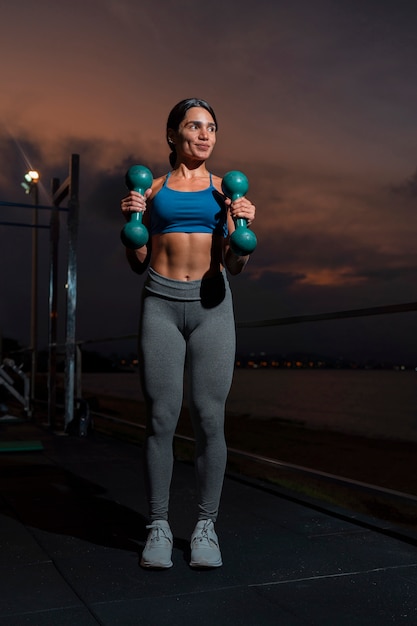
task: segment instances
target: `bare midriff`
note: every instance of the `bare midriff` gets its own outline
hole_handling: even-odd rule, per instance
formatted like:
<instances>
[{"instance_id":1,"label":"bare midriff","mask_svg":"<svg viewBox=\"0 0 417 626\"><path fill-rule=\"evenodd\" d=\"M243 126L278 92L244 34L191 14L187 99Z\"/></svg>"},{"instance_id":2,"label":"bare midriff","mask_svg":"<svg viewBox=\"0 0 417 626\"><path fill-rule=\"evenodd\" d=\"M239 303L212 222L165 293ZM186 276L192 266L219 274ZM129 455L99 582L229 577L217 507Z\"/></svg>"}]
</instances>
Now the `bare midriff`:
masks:
<instances>
[{"instance_id":1,"label":"bare midriff","mask_svg":"<svg viewBox=\"0 0 417 626\"><path fill-rule=\"evenodd\" d=\"M150 265L155 271L162 275L175 280L188 281L199 280L205 277L214 276L222 270L222 236L205 233L175 233L156 234L152 238L152 251Z\"/></svg>"}]
</instances>

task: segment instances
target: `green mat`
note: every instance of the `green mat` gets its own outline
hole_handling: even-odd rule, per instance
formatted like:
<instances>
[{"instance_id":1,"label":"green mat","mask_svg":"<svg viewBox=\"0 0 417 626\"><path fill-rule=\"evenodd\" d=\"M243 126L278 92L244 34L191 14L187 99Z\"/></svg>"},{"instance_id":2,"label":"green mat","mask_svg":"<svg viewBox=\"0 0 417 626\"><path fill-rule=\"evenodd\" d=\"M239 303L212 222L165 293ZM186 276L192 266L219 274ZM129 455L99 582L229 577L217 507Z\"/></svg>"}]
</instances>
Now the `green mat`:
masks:
<instances>
[{"instance_id":1,"label":"green mat","mask_svg":"<svg viewBox=\"0 0 417 626\"><path fill-rule=\"evenodd\" d=\"M34 440L30 440L28 441L0 441L0 452L9 452L28 451L43 450L43 445L40 441Z\"/></svg>"}]
</instances>

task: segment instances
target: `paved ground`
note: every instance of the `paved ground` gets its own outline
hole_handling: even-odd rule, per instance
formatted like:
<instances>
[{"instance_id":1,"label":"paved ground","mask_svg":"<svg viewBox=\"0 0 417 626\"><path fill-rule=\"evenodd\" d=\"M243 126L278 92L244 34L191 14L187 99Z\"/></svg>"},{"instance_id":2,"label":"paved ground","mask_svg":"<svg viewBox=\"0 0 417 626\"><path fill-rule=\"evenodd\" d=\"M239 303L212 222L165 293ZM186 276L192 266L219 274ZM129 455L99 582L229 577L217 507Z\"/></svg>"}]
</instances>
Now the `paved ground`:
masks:
<instances>
[{"instance_id":1,"label":"paved ground","mask_svg":"<svg viewBox=\"0 0 417 626\"><path fill-rule=\"evenodd\" d=\"M8 422L0 422L0 626L90 626L94 625L189 626L380 626L417 623L417 543L376 528L362 519L355 520L342 510L327 511L267 485L226 477L221 512L216 528L221 541L224 567L209 571L193 571L188 565L190 535L195 524L194 474L192 466L177 462L173 481L171 523L175 538L173 569L161 572L144 571L137 563L146 535L146 508L141 471L141 448L96 434L86 439L57 435L28 422ZM5 442L20 440L16 451L6 449Z\"/></svg>"}]
</instances>

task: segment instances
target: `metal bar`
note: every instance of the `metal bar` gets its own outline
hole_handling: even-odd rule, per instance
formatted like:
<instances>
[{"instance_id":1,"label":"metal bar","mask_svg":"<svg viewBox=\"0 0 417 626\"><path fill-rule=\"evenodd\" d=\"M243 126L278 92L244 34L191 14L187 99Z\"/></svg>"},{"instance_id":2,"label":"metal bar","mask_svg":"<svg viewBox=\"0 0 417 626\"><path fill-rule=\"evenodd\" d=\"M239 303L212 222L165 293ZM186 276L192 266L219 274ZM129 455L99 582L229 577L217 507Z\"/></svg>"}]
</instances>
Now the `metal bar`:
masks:
<instances>
[{"instance_id":1,"label":"metal bar","mask_svg":"<svg viewBox=\"0 0 417 626\"><path fill-rule=\"evenodd\" d=\"M33 209L33 205L31 204L25 204L13 202L10 202L0 201L0 207L4 206L5 207L13 207ZM45 205L38 205L38 209L47 210L52 210L57 207ZM68 212L68 208L60 208L57 210Z\"/></svg>"},{"instance_id":2,"label":"metal bar","mask_svg":"<svg viewBox=\"0 0 417 626\"><path fill-rule=\"evenodd\" d=\"M58 312L58 255L60 228L60 223L58 207L54 207L51 213L50 220L50 236L49 275L49 326L48 330L49 336L49 346L48 389L48 424L50 428L55 429L56 413L56 391L57 369L57 344ZM55 191L59 188L59 178L53 178L51 182L51 194L54 198Z\"/></svg>"},{"instance_id":3,"label":"metal bar","mask_svg":"<svg viewBox=\"0 0 417 626\"><path fill-rule=\"evenodd\" d=\"M286 325L300 323L359 317L400 313L417 311L417 302L413 302L403 304L383 306L365 308L310 315L305 315L256 321L245 321L237 322L237 327L244 328L265 327L269 326Z\"/></svg>"},{"instance_id":4,"label":"metal bar","mask_svg":"<svg viewBox=\"0 0 417 626\"><path fill-rule=\"evenodd\" d=\"M38 185L34 184L32 188L34 196L33 227L32 234L32 253L31 276L31 330L30 334L31 340L31 388L30 393L31 411L33 415L34 410L36 394L37 362L38 356L38 234L37 230L38 222L38 206L39 202Z\"/></svg>"},{"instance_id":5,"label":"metal bar","mask_svg":"<svg viewBox=\"0 0 417 626\"><path fill-rule=\"evenodd\" d=\"M414 502L417 502L417 496L407 493L382 487L372 484L359 481L345 477L282 461L243 451L232 447L228 447L228 455L239 456L258 463L271 466L277 469L282 469L305 474L314 477L318 477L352 487L357 487L367 491ZM135 429L145 430L146 426L97 412L92 412L91 415L117 424L131 427ZM175 433L174 439L194 444L196 440L191 437Z\"/></svg>"},{"instance_id":6,"label":"metal bar","mask_svg":"<svg viewBox=\"0 0 417 626\"><path fill-rule=\"evenodd\" d=\"M285 469L309 475L315 477L324 478L328 480L374 492L412 501L417 502L417 496L403 492L398 491L378 486L360 481L314 469L285 462L242 451L234 448L228 448L229 453L263 464L267 464L277 468Z\"/></svg>"},{"instance_id":7,"label":"metal bar","mask_svg":"<svg viewBox=\"0 0 417 626\"><path fill-rule=\"evenodd\" d=\"M376 315L401 313L417 311L417 302L408 303L367 308L368 309L356 309L322 314L280 318L267 320L251 321L239 321L235 324L239 328L249 328L284 325L299 323L341 319ZM93 343L103 343L113 341L136 339L139 335L133 334L84 340L78 343L86 345Z\"/></svg>"},{"instance_id":8,"label":"metal bar","mask_svg":"<svg viewBox=\"0 0 417 626\"><path fill-rule=\"evenodd\" d=\"M31 417L31 403L30 398L31 384L28 376L22 372L21 368L16 366L14 361L8 357L0 366L0 385L5 385L10 393L16 397L23 405L28 417ZM5 370L5 366L9 368L18 376L23 380L24 388L24 395L22 396L14 387L14 381Z\"/></svg>"},{"instance_id":9,"label":"metal bar","mask_svg":"<svg viewBox=\"0 0 417 626\"><path fill-rule=\"evenodd\" d=\"M61 203L70 192L71 180L71 173L63 183L56 188L53 193L52 197L53 205L57 206Z\"/></svg>"},{"instance_id":10,"label":"metal bar","mask_svg":"<svg viewBox=\"0 0 417 626\"><path fill-rule=\"evenodd\" d=\"M79 344L77 342L76 349L76 365L75 369L76 373L75 380L75 398L82 399L82 352Z\"/></svg>"},{"instance_id":11,"label":"metal bar","mask_svg":"<svg viewBox=\"0 0 417 626\"><path fill-rule=\"evenodd\" d=\"M24 396L23 396L14 388L13 383L14 382L10 383L9 382L0 378L0 386L4 386L10 394L14 396L24 407L26 409L28 409L27 403Z\"/></svg>"},{"instance_id":12,"label":"metal bar","mask_svg":"<svg viewBox=\"0 0 417 626\"><path fill-rule=\"evenodd\" d=\"M112 337L108 337L95 339L84 340L79 342L81 344L86 345L90 343L101 343L118 340L125 340L136 339L138 336L137 332L136 334L125 335Z\"/></svg>"},{"instance_id":13,"label":"metal bar","mask_svg":"<svg viewBox=\"0 0 417 626\"><path fill-rule=\"evenodd\" d=\"M2 221L4 222L0 222L0 225L12 226L21 227L26 227L34 229L49 229L50 227L51 226L45 225L39 225L39 224L35 226L32 224L28 224L12 222L6 222Z\"/></svg>"},{"instance_id":14,"label":"metal bar","mask_svg":"<svg viewBox=\"0 0 417 626\"><path fill-rule=\"evenodd\" d=\"M77 247L78 229L79 197L79 155L72 154L70 164L69 206L68 219L68 261L67 284L67 308L66 331L66 356L65 379L65 431L74 417L75 364L76 354L76 316L77 294Z\"/></svg>"}]
</instances>

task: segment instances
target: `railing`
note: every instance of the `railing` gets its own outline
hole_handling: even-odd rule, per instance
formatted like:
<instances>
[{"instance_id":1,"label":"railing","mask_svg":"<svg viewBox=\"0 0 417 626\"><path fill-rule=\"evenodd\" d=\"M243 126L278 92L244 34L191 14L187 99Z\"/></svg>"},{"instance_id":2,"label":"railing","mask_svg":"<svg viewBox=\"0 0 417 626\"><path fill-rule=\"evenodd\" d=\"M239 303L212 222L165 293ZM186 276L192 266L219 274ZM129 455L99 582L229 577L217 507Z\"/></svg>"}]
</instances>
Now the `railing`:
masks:
<instances>
[{"instance_id":1,"label":"railing","mask_svg":"<svg viewBox=\"0 0 417 626\"><path fill-rule=\"evenodd\" d=\"M237 321L235 326L239 329L246 328L259 328L317 322L342 319L416 312L417 310L417 302L408 302L408 303L353 309L317 314L294 316L252 321ZM86 346L116 341L133 340L138 338L138 334L127 334L129 335L110 336L92 339L82 340L75 341L74 370L74 395L73 402L82 397L82 349ZM55 393L53 397L48 399L49 412L54 418L55 412L55 406L51 406L51 400L55 403ZM65 353L67 346L66 344L61 345L53 344L54 351ZM74 418L74 414L67 416L67 424ZM19 351L30 353L30 348ZM53 419L51 420L50 427L54 427Z\"/></svg>"},{"instance_id":2,"label":"railing","mask_svg":"<svg viewBox=\"0 0 417 626\"><path fill-rule=\"evenodd\" d=\"M313 468L301 466L234 448L228 447L229 456L242 459L277 470L282 470L308 478L321 480L366 493L371 498L388 498L405 506L416 506L417 496L402 491L391 489L327 472L320 471ZM305 315L255 321L240 321L236 323L237 328L260 328L352 318L382 315L402 314L417 311L417 302L410 302L401 304L355 309L311 315ZM128 340L137 340L137 333L128 335L91 339L76 342L75 395L74 406L82 397L82 348L92 345L115 341ZM121 426L143 430L144 426L137 424L106 414L92 411L91 416ZM175 436L176 441L187 443L194 443L193 438L177 434ZM86 428L82 433L77 434L87 434ZM54 423L49 425L54 428Z\"/></svg>"},{"instance_id":3,"label":"railing","mask_svg":"<svg viewBox=\"0 0 417 626\"><path fill-rule=\"evenodd\" d=\"M257 486L301 502L305 505L332 513L369 529L373 529L417 546L417 530L408 524L399 525L397 519L409 517L409 510L415 510L417 503L417 496L406 492L391 489L312 468L294 464L248 452L228 446L228 461L235 459L252 463L272 471L269 480L264 478L261 483L256 482ZM97 427L97 420L113 424L116 429L123 427L141 432L140 440L144 439L146 426L96 411L91 413ZM379 503L381 515L372 517L358 514L355 508L365 502ZM329 503L326 494L329 486L355 495L349 506L343 500L344 496L335 497L333 490ZM194 438L176 433L173 442L193 446L195 442ZM318 493L315 487L314 497L310 497L304 484L310 481L319 482L322 486ZM253 485L253 476L256 472L252 473L247 471L231 474L234 478L245 481L251 480ZM280 478L283 474L293 476L292 486L288 491L281 483ZM391 514L396 518L392 523ZM103 432L109 432L105 427ZM405 511L404 517L401 511Z\"/></svg>"},{"instance_id":4,"label":"railing","mask_svg":"<svg viewBox=\"0 0 417 626\"><path fill-rule=\"evenodd\" d=\"M251 328L287 325L302 323L342 319L371 316L393 314L417 311L417 302L413 302L395 305L389 305L340 311L318 314L287 317L256 321L237 322L237 328Z\"/></svg>"}]
</instances>

